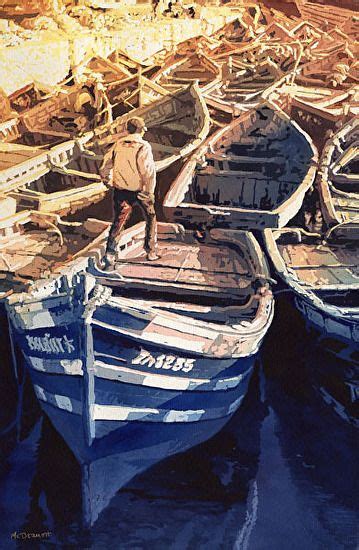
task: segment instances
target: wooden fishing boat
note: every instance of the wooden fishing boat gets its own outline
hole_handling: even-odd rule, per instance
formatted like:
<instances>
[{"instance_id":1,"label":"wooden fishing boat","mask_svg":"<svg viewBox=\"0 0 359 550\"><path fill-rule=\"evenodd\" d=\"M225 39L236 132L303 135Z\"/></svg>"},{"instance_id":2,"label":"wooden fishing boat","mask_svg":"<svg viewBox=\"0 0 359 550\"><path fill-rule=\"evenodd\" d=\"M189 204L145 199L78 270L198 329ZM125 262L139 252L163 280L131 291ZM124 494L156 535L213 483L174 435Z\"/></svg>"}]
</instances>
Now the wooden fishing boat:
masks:
<instances>
[{"instance_id":1,"label":"wooden fishing boat","mask_svg":"<svg viewBox=\"0 0 359 550\"><path fill-rule=\"evenodd\" d=\"M295 79L288 78L288 81L284 80L282 85L272 88L268 94L264 93L264 97L281 108L308 133L319 150L321 151L330 133L334 130L338 124L342 124L359 114L359 85L345 90L326 87L315 87L301 86L292 81Z\"/></svg>"},{"instance_id":2,"label":"wooden fishing boat","mask_svg":"<svg viewBox=\"0 0 359 550\"><path fill-rule=\"evenodd\" d=\"M97 125L112 120L111 107L105 92L98 80L68 87L61 87L57 93L43 102L28 110L18 119L20 136L15 142L29 145L47 145L68 140L93 128Z\"/></svg>"},{"instance_id":3,"label":"wooden fishing boat","mask_svg":"<svg viewBox=\"0 0 359 550\"><path fill-rule=\"evenodd\" d=\"M72 215L76 212L101 201L107 193L107 189L98 174L89 172L82 172L78 170L69 168L73 165L78 163L70 163L69 167L59 168L55 168L40 178L29 184L24 188L18 188L14 191L8 194L15 199L17 203L18 210L31 210L46 213L53 213L62 217ZM95 168L95 163L88 161Z\"/></svg>"},{"instance_id":4,"label":"wooden fishing boat","mask_svg":"<svg viewBox=\"0 0 359 550\"><path fill-rule=\"evenodd\" d=\"M199 86L203 86L214 81L220 81L221 77L221 68L218 64L207 56L200 52L196 52L191 55L176 56L171 56L160 70L153 75L152 80L165 88L173 89L177 89L182 86L187 85L194 82L198 82Z\"/></svg>"},{"instance_id":5,"label":"wooden fishing boat","mask_svg":"<svg viewBox=\"0 0 359 550\"><path fill-rule=\"evenodd\" d=\"M163 98L141 108L134 109L131 113L118 118L114 123L98 127L95 132L89 132L74 140L70 140L52 147L48 150L11 143L0 144L0 193L9 193L16 198L19 208L63 215L72 214L89 203L99 202L105 195L106 189L98 175L103 156L108 147L125 128L126 119L131 115L144 116L148 129L146 136L152 145L157 171L161 171L192 152L207 136L210 125L208 110L196 86L194 85L171 95L166 92Z\"/></svg>"},{"instance_id":6,"label":"wooden fishing boat","mask_svg":"<svg viewBox=\"0 0 359 550\"><path fill-rule=\"evenodd\" d=\"M264 94L270 95L275 87L280 86L285 80L283 73L274 62L266 60L254 65L243 64L239 64L235 67L229 62L222 65L222 80L212 82L202 88L202 92L208 106L216 112L224 112L236 117L240 115L245 111L257 107L261 101Z\"/></svg>"},{"instance_id":7,"label":"wooden fishing boat","mask_svg":"<svg viewBox=\"0 0 359 550\"><path fill-rule=\"evenodd\" d=\"M17 90L8 96L0 88L0 98L1 102L0 107L0 141L6 141L8 142L16 140L20 136L19 127L19 117L32 108L44 101L48 95L50 89L38 84L30 83Z\"/></svg>"},{"instance_id":8,"label":"wooden fishing boat","mask_svg":"<svg viewBox=\"0 0 359 550\"><path fill-rule=\"evenodd\" d=\"M9 296L7 308L17 343L25 355L36 394L42 408L88 474L93 464L122 455L125 462L135 448L144 468L165 457L185 450L207 439L221 429L239 407L246 392L256 353L273 317L273 298L268 286L269 270L264 256L254 236L246 232L213 230L206 243L200 243L180 226L158 224L160 258L157 262L146 262L143 247L144 223L127 230L122 236L119 245L122 261L114 272L104 272L93 266L90 270L92 277L77 274L57 279L56 284L44 283L19 300ZM94 495L85 494L86 523L91 525L119 487L99 478ZM123 484L138 472L138 468L134 468L123 477Z\"/></svg>"},{"instance_id":9,"label":"wooden fishing boat","mask_svg":"<svg viewBox=\"0 0 359 550\"><path fill-rule=\"evenodd\" d=\"M40 84L30 83L12 93L8 97L10 103L11 109L20 114L29 109L33 107L41 101L44 95L45 95L49 92L49 88L44 88L39 85Z\"/></svg>"},{"instance_id":10,"label":"wooden fishing boat","mask_svg":"<svg viewBox=\"0 0 359 550\"><path fill-rule=\"evenodd\" d=\"M12 143L0 143L0 193L4 194L25 186L34 182L48 173L56 166L66 166L72 159L79 155L81 148L81 141L70 140L69 141L53 146L49 150L45 150L40 147L34 147Z\"/></svg>"},{"instance_id":11,"label":"wooden fishing boat","mask_svg":"<svg viewBox=\"0 0 359 550\"><path fill-rule=\"evenodd\" d=\"M18 292L31 286L34 281L45 279L79 257L96 253L102 255L105 247L109 224L98 220L90 219L83 223L77 222L66 222L60 219L58 215L45 214L28 210L16 212L16 201L12 198L7 197L0 202L3 208L0 220L0 300L10 293Z\"/></svg>"},{"instance_id":12,"label":"wooden fishing boat","mask_svg":"<svg viewBox=\"0 0 359 550\"><path fill-rule=\"evenodd\" d=\"M162 171L176 161L187 156L199 146L207 137L210 127L210 120L208 110L204 100L201 95L197 84L193 84L167 95L149 104L134 110L116 119L113 123L101 126L83 136L81 140L83 147L101 156L107 147L115 141L118 135L124 132L126 120L133 116L142 117L145 121L147 130L145 137L151 144L157 172Z\"/></svg>"},{"instance_id":13,"label":"wooden fishing boat","mask_svg":"<svg viewBox=\"0 0 359 550\"><path fill-rule=\"evenodd\" d=\"M229 125L213 134L203 145L186 163L168 191L164 201L164 212L167 219L173 221L185 220L193 226L203 223L218 224L224 227L254 229L262 229L266 227L283 227L300 209L305 194L313 182L316 169L316 151L309 137L283 113L268 103L263 103L260 107L244 114Z\"/></svg>"},{"instance_id":14,"label":"wooden fishing boat","mask_svg":"<svg viewBox=\"0 0 359 550\"><path fill-rule=\"evenodd\" d=\"M337 27L329 30L325 32L322 32L320 38L314 42L313 47L313 53L316 59L324 58L328 58L332 55L337 55L339 51L343 51L349 47L355 49L355 41Z\"/></svg>"},{"instance_id":15,"label":"wooden fishing boat","mask_svg":"<svg viewBox=\"0 0 359 550\"><path fill-rule=\"evenodd\" d=\"M237 45L241 43L248 42L259 36L270 25L273 18L273 12L263 5L253 5L246 7L236 20L232 21L216 32L214 36L219 39L223 43L228 45L233 44Z\"/></svg>"},{"instance_id":16,"label":"wooden fishing boat","mask_svg":"<svg viewBox=\"0 0 359 550\"><path fill-rule=\"evenodd\" d=\"M323 205L326 205L324 212L326 223L330 226L343 222L359 219L359 172L358 168L359 152L359 120L354 118L340 130L329 139L323 150L318 174L317 185Z\"/></svg>"},{"instance_id":17,"label":"wooden fishing boat","mask_svg":"<svg viewBox=\"0 0 359 550\"><path fill-rule=\"evenodd\" d=\"M359 317L359 275L357 258L359 253L359 223L351 222L343 222L325 230L325 224L315 232L309 231L305 224L276 230L266 229L263 234L268 253L277 273L293 292L296 307L302 314L308 326L318 337L319 343L332 354L355 365L359 365L359 333L358 329ZM322 209L325 220L325 204Z\"/></svg>"},{"instance_id":18,"label":"wooden fishing boat","mask_svg":"<svg viewBox=\"0 0 359 550\"><path fill-rule=\"evenodd\" d=\"M169 92L140 75L130 76L107 84L105 89L99 82L89 82L83 85L77 85L68 91L61 91L57 96L50 99L25 114L20 120L20 137L17 142L33 145L45 145L62 142L83 134L101 125L112 122L116 118L142 105L146 105L164 96ZM100 84L101 89L96 90Z\"/></svg>"},{"instance_id":19,"label":"wooden fishing boat","mask_svg":"<svg viewBox=\"0 0 359 550\"><path fill-rule=\"evenodd\" d=\"M300 22L290 29L289 34L291 37L301 42L303 46L312 48L316 47L324 34L322 30L308 20L300 21Z\"/></svg>"},{"instance_id":20,"label":"wooden fishing boat","mask_svg":"<svg viewBox=\"0 0 359 550\"><path fill-rule=\"evenodd\" d=\"M302 86L321 88L325 88L346 90L351 88L359 83L359 63L355 58L353 53L348 48L338 48L336 52L332 53L328 56L310 61L304 64L296 77L296 83Z\"/></svg>"},{"instance_id":21,"label":"wooden fishing boat","mask_svg":"<svg viewBox=\"0 0 359 550\"><path fill-rule=\"evenodd\" d=\"M106 123L136 107L146 104L165 95L166 91L146 78L142 72L148 74L152 68L138 67L138 72L133 74L127 67L101 58L94 58L83 63L80 67L75 67L73 72L81 82L70 86L63 83L59 84L50 96L45 97L19 115L10 125L8 121L0 125L0 133L4 140L32 146L47 145L63 142L92 129L99 125Z\"/></svg>"}]
</instances>

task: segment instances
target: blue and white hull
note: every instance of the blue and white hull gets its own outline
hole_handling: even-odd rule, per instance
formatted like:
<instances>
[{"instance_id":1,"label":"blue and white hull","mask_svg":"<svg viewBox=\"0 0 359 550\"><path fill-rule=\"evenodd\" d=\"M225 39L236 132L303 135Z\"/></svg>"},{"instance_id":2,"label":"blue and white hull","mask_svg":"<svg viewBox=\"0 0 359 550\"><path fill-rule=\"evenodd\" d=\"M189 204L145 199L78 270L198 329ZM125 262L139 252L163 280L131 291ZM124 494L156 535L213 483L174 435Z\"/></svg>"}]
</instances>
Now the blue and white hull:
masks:
<instances>
[{"instance_id":1,"label":"blue and white hull","mask_svg":"<svg viewBox=\"0 0 359 550\"><path fill-rule=\"evenodd\" d=\"M273 312L271 294L261 310L252 331L251 352L247 348L252 328L245 325L242 330L247 333L247 339L241 338L240 331L235 337L231 331L214 340L206 324L197 323L193 330L193 338L184 334L177 347L171 344L171 327L165 327L165 331L149 338L149 330L154 331L153 312L142 310L131 300L119 299L122 306L113 311L109 304L107 289L102 289L104 295L89 301L84 309L82 300L73 299L71 293L49 296L22 304L17 303L8 307L18 343L26 359L35 391L42 408L81 464L84 478L84 516L86 524L92 524L117 490L138 473L166 457L186 450L206 440L219 431L239 407L246 393L258 347L272 318ZM101 468L101 463L114 463L110 479ZM194 334L197 330L202 334L202 340ZM232 345L236 346L236 353L232 353ZM211 351L204 354L203 348Z\"/></svg>"}]
</instances>

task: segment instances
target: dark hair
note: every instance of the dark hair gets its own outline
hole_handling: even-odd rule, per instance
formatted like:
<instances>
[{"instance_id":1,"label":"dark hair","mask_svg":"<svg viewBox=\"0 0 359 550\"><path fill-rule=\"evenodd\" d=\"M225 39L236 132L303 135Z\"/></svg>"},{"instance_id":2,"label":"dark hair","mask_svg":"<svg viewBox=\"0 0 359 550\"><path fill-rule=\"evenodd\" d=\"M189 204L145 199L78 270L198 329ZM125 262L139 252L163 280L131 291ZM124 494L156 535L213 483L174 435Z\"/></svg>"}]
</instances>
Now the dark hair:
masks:
<instances>
[{"instance_id":1,"label":"dark hair","mask_svg":"<svg viewBox=\"0 0 359 550\"><path fill-rule=\"evenodd\" d=\"M129 119L126 124L126 130L131 134L138 133L142 131L145 127L145 123L143 119L139 117L134 117L130 119Z\"/></svg>"}]
</instances>

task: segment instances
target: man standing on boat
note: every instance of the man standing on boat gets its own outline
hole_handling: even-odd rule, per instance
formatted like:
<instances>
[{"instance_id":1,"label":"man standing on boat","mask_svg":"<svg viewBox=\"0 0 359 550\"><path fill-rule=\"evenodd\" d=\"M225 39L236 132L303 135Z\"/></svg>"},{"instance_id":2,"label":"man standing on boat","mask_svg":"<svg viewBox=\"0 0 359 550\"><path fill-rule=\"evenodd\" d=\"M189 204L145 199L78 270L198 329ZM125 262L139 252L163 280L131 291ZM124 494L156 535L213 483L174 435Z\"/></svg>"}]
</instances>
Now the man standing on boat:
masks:
<instances>
[{"instance_id":1,"label":"man standing on boat","mask_svg":"<svg viewBox=\"0 0 359 550\"><path fill-rule=\"evenodd\" d=\"M135 204L139 205L146 220L145 247L148 261L153 261L159 258L156 251L157 245L157 236L154 194L156 182L156 171L151 146L143 137L147 129L143 119L138 117L133 117L127 121L126 128L127 132L125 136L119 138L104 158L100 171L100 175L106 185L113 188L114 210L114 217L107 243L106 254L104 262L106 268L113 266L117 258L116 245Z\"/></svg>"}]
</instances>

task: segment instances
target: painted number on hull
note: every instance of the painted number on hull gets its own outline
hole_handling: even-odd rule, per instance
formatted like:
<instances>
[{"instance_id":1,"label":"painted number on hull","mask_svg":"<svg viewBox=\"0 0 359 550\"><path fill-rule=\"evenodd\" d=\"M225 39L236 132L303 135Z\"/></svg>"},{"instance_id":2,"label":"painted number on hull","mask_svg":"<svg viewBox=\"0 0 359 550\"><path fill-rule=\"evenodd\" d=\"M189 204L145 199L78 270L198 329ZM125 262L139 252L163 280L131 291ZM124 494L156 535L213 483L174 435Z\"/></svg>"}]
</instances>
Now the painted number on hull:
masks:
<instances>
[{"instance_id":1,"label":"painted number on hull","mask_svg":"<svg viewBox=\"0 0 359 550\"><path fill-rule=\"evenodd\" d=\"M154 358L147 350L141 350L140 354L132 360L132 364L137 365L143 365L149 367L153 367L159 369L178 371L181 371L186 373L190 372L193 368L195 363L195 359L184 358L180 358L175 356L162 354Z\"/></svg>"}]
</instances>

